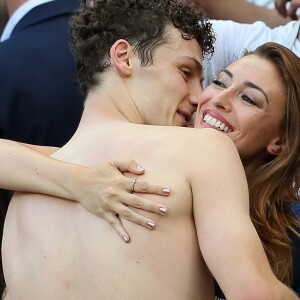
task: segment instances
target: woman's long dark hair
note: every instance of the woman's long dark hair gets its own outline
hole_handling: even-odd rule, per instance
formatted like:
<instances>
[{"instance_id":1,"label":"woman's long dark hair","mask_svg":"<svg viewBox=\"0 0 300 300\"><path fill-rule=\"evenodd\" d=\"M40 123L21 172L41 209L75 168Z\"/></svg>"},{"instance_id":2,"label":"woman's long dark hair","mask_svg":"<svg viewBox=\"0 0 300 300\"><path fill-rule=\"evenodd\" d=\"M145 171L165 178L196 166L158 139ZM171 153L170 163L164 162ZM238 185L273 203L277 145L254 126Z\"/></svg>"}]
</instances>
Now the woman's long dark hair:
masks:
<instances>
[{"instance_id":1,"label":"woman's long dark hair","mask_svg":"<svg viewBox=\"0 0 300 300\"><path fill-rule=\"evenodd\" d=\"M294 232L299 238L300 236L295 229L300 226L299 218L294 214L290 208L291 201L300 203L299 198L299 174L300 152L300 58L288 49L281 45L274 43L266 43L258 48L253 52L248 53L245 55L255 55L272 63L276 68L282 80L285 91L286 102L284 115L281 124L281 128L285 142L284 150L277 156L267 157L251 176L248 180L249 185L251 214L252 220L263 243L268 258L273 271L279 280L290 286L292 282L292 247L288 232Z\"/></svg>"}]
</instances>

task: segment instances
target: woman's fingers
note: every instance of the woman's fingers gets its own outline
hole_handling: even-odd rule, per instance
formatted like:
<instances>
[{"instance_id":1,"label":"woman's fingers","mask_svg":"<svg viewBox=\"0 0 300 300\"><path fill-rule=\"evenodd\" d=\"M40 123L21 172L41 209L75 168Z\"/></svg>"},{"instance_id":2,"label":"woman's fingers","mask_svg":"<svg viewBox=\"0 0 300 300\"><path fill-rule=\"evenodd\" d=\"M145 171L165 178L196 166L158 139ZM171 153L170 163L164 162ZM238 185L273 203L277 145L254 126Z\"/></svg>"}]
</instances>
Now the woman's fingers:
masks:
<instances>
[{"instance_id":1,"label":"woman's fingers","mask_svg":"<svg viewBox=\"0 0 300 300\"><path fill-rule=\"evenodd\" d=\"M91 168L84 178L86 180L80 185L84 190L71 199L77 199L90 212L104 219L112 225L125 242L129 242L130 238L123 225L117 215L132 222L150 229L155 229L155 222L149 218L140 214L140 210L142 210L163 215L167 213L167 208L163 205L154 201L140 197L139 193L167 196L170 194L170 189L162 185L152 183L141 179L138 175L142 175L145 170L137 165L134 160L119 160L101 165L97 168ZM133 178L128 178L119 172L133 172L132 176L136 176ZM132 208L138 208L138 211L133 210Z\"/></svg>"},{"instance_id":2,"label":"woman's fingers","mask_svg":"<svg viewBox=\"0 0 300 300\"><path fill-rule=\"evenodd\" d=\"M133 174L140 175L144 173L145 171L145 169L137 164L136 161L132 160L128 159L130 160L112 160L114 161L110 162L111 166L118 169L121 172L129 172Z\"/></svg>"},{"instance_id":3,"label":"woman's fingers","mask_svg":"<svg viewBox=\"0 0 300 300\"><path fill-rule=\"evenodd\" d=\"M119 217L122 217L132 222L147 228L150 229L154 229L156 225L155 221L151 220L151 219L140 214L140 213L133 210L130 207L126 206L123 205L120 209L117 209Z\"/></svg>"},{"instance_id":4,"label":"woman's fingers","mask_svg":"<svg viewBox=\"0 0 300 300\"><path fill-rule=\"evenodd\" d=\"M165 215L167 211L167 207L161 204L151 200L143 198L137 195L128 195L127 197L123 199L123 203L128 206L140 209L146 211L156 213L163 215Z\"/></svg>"},{"instance_id":5,"label":"woman's fingers","mask_svg":"<svg viewBox=\"0 0 300 300\"><path fill-rule=\"evenodd\" d=\"M168 196L170 192L170 189L162 185L156 184L135 178L131 179L128 178L127 190L130 192L143 193L155 194L164 196ZM113 167L117 169L121 172L129 172L136 175L140 175L144 173L145 169L137 164L135 160L114 160L109 164Z\"/></svg>"},{"instance_id":6,"label":"woman's fingers","mask_svg":"<svg viewBox=\"0 0 300 300\"><path fill-rule=\"evenodd\" d=\"M124 228L121 221L120 220L114 213L107 213L104 217L104 218L117 232L124 242L129 243L130 241L130 237Z\"/></svg>"},{"instance_id":7,"label":"woman's fingers","mask_svg":"<svg viewBox=\"0 0 300 300\"><path fill-rule=\"evenodd\" d=\"M132 179L128 179L128 191L130 192L141 193L154 194L164 196L168 196L170 193L170 189L164 186L157 184L152 183L138 178L134 178Z\"/></svg>"},{"instance_id":8,"label":"woman's fingers","mask_svg":"<svg viewBox=\"0 0 300 300\"><path fill-rule=\"evenodd\" d=\"M155 221L149 218L144 216L127 206L123 205L118 209L114 209L118 212L117 214L113 213L107 213L102 216L117 232L124 242L129 243L130 241L130 237L123 226L122 221L121 223L120 217L124 218L136 224L140 225L149 229L154 229L156 225ZM162 212L157 209L158 206L153 205L152 201L148 201L142 198L138 199L133 197L134 198L128 201L134 205L134 203L139 202L138 206L147 208L148 211L153 211L158 210L159 213L163 215L166 212Z\"/></svg>"}]
</instances>

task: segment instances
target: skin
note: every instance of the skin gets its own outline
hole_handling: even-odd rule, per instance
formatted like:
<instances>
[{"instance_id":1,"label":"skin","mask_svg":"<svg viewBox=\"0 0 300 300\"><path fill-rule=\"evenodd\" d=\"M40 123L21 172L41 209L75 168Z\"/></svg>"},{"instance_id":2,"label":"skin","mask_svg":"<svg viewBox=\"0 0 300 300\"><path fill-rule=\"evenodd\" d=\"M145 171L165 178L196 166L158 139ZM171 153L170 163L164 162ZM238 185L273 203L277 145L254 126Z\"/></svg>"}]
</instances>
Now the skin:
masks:
<instances>
[{"instance_id":1,"label":"skin","mask_svg":"<svg viewBox=\"0 0 300 300\"><path fill-rule=\"evenodd\" d=\"M1 35L10 17L20 6L26 2L28 1L26 0L0 0L0 35Z\"/></svg>"},{"instance_id":2,"label":"skin","mask_svg":"<svg viewBox=\"0 0 300 300\"><path fill-rule=\"evenodd\" d=\"M297 21L298 17L296 13L297 9L300 8L300 1L298 0L274 0L275 2L275 6L280 15L284 17L289 17ZM288 9L287 8L287 3L291 4L290 5Z\"/></svg>"},{"instance_id":3,"label":"skin","mask_svg":"<svg viewBox=\"0 0 300 300\"><path fill-rule=\"evenodd\" d=\"M10 16L22 5L29 0L1 0L6 3L7 8L9 16Z\"/></svg>"},{"instance_id":4,"label":"skin","mask_svg":"<svg viewBox=\"0 0 300 300\"><path fill-rule=\"evenodd\" d=\"M196 128L216 128L203 120L206 113L207 113L224 123L229 130L228 132L222 131L233 140L238 150L247 173L251 172L265 157L267 152L274 155L278 155L284 146L280 124L285 105L284 87L278 74L274 66L269 62L254 55L242 57L239 61L232 64L221 72L214 81L203 93L200 100L197 113L197 117L195 125ZM253 126L253 124L259 124L259 126ZM271 74L267 76L264 74Z\"/></svg>"},{"instance_id":5,"label":"skin","mask_svg":"<svg viewBox=\"0 0 300 300\"><path fill-rule=\"evenodd\" d=\"M137 195L130 194L132 186L132 180L123 176L119 176L120 172L128 172L136 175L140 175L144 174L144 169L137 165L135 161L128 159L106 162L90 168L76 164L67 164L52 158L48 157L59 149L52 147L44 147L18 143L11 141L0 139L0 159L2 163L0 170L0 186L4 189L40 193L78 202L90 212L110 223L115 222L115 229L119 235L125 242L129 242L130 238L119 219L115 215L116 213L120 214L126 207L131 213L127 219L143 226L148 227L147 222L152 220L129 209L137 206L141 209L158 213L162 215L166 214L160 208L168 209L159 203L150 201ZM168 187L166 191L164 186L144 181L141 176L134 186L134 191L138 193L151 193L163 196L169 196ZM108 199L104 202L102 199ZM119 197L123 200L120 202Z\"/></svg>"},{"instance_id":6,"label":"skin","mask_svg":"<svg viewBox=\"0 0 300 300\"><path fill-rule=\"evenodd\" d=\"M130 84L132 84L135 92L132 95L133 99L142 98L144 102L136 104L136 108L140 114L135 121L142 124L152 124L172 126L184 126L186 127L196 109L198 101L198 96L202 91L199 78L202 78L201 53L195 45L195 43L189 43L192 51L193 55L185 55L187 40L181 43L171 44L166 44L166 51L162 52L154 52L153 59L158 62L146 68L140 69L140 75L130 79ZM188 69L192 69L194 74L193 79L187 82L183 76ZM133 64L137 67L140 61L134 59ZM174 71L175 68L180 69L180 73ZM168 50L173 54L170 58L169 55ZM168 63L171 57L173 64ZM163 113L157 114L157 110ZM177 93L172 92L177 89Z\"/></svg>"},{"instance_id":7,"label":"skin","mask_svg":"<svg viewBox=\"0 0 300 300\"><path fill-rule=\"evenodd\" d=\"M56 158L66 161L90 166L124 154L138 158L148 170L147 180L165 181L172 190L169 201L170 209L169 217L159 221L160 225L154 232L142 233L140 228L127 223L122 217L127 211L120 216L135 238L129 249L111 234L112 229L99 219L90 217L80 206L41 195L16 194L9 209L4 235L3 251L4 267L8 288L12 298L33 299L92 299L98 297L105 299L119 298L126 299L140 299L146 295L149 299L214 299L211 274L217 279L229 299L297 299L276 280L269 266L261 244L249 216L248 194L245 175L235 146L229 138L214 130L194 130L182 128L154 126L143 126L140 120L151 120L177 126L185 122L181 115L183 110L194 106L193 100L201 90L199 84L202 76L188 61L181 64L177 62L191 57L201 65L201 50L196 41L185 41L176 29L172 27L168 44L163 44L155 50L152 67L142 67L132 47L125 40L118 40L113 46L110 53L112 64L111 71L99 89L89 93L80 125L72 140L55 154ZM147 110L141 113L144 91L152 89L151 77L160 85L161 95L150 95L146 102ZM163 118L153 116L162 101L172 106L160 106ZM240 269L248 272L234 272L232 267L238 259ZM140 86L142 75L149 80L149 85ZM30 265L32 270L30 278L26 275ZM215 184L215 175L218 174L218 189ZM168 81L162 77L168 74ZM191 76L187 70L193 70ZM153 101L153 108L148 102Z\"/></svg>"},{"instance_id":8,"label":"skin","mask_svg":"<svg viewBox=\"0 0 300 300\"><path fill-rule=\"evenodd\" d=\"M0 0L0 35L1 35L5 27L7 22L9 19L9 15L6 3L6 1L2 0Z\"/></svg>"},{"instance_id":9,"label":"skin","mask_svg":"<svg viewBox=\"0 0 300 300\"><path fill-rule=\"evenodd\" d=\"M127 193L131 191L132 185L132 180L124 177L114 178L122 172L129 172L136 175L142 175L145 170L138 166L136 162L130 159L116 160L92 168L88 168L77 165L66 164L62 164L58 161L47 157L59 149L52 147L44 147L26 144L21 144L2 139L0 139L0 158L3 163L0 172L0 186L4 189L22 191L28 191L47 194L70 200L77 201L83 205L88 211L104 219L109 223L114 222L114 227L118 234L125 242L129 242L130 238L119 219L114 216L128 207L136 207L163 215L167 211L166 207L158 203L151 202L141 197ZM28 0L0 0L0 36L10 16L22 5ZM135 192L151 193L163 196L168 196L170 188L150 182L145 182L141 177L134 187ZM153 221L131 210L131 213L128 219L137 224L147 227L147 222ZM30 162L35 161L34 167ZM17 172L12 169L16 168ZM119 197L122 199L121 203Z\"/></svg>"},{"instance_id":10,"label":"skin","mask_svg":"<svg viewBox=\"0 0 300 300\"><path fill-rule=\"evenodd\" d=\"M282 25L286 24L291 19L284 17L280 16L275 9L270 9L256 5L245 0L216 0L212 1L204 0L190 0L190 2L194 2L200 5L208 14L209 18L214 19L232 20L237 22L244 23L252 23L258 21L262 21L266 23L269 27L273 28Z\"/></svg>"}]
</instances>

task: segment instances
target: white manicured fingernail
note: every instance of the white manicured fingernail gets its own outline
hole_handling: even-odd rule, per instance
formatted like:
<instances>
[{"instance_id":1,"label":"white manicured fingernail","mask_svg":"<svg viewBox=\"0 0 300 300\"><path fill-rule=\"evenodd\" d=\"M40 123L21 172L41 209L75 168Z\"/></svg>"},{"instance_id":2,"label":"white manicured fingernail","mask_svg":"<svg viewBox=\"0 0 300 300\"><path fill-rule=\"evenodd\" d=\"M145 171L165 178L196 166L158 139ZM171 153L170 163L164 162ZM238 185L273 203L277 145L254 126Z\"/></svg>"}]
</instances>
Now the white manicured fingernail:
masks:
<instances>
[{"instance_id":1,"label":"white manicured fingernail","mask_svg":"<svg viewBox=\"0 0 300 300\"><path fill-rule=\"evenodd\" d=\"M139 171L144 172L145 170L145 169L139 166L138 166L135 168Z\"/></svg>"},{"instance_id":2,"label":"white manicured fingernail","mask_svg":"<svg viewBox=\"0 0 300 300\"><path fill-rule=\"evenodd\" d=\"M147 224L150 229L153 229L155 226L155 222L151 221L148 221Z\"/></svg>"},{"instance_id":3,"label":"white manicured fingernail","mask_svg":"<svg viewBox=\"0 0 300 300\"><path fill-rule=\"evenodd\" d=\"M127 243L129 242L129 238L126 236L122 236L123 240Z\"/></svg>"},{"instance_id":4,"label":"white manicured fingernail","mask_svg":"<svg viewBox=\"0 0 300 300\"><path fill-rule=\"evenodd\" d=\"M160 207L159 210L161 213L165 214L167 210L167 208L165 207Z\"/></svg>"},{"instance_id":5,"label":"white manicured fingernail","mask_svg":"<svg viewBox=\"0 0 300 300\"><path fill-rule=\"evenodd\" d=\"M163 193L168 194L170 193L170 189L168 188L163 188L162 191Z\"/></svg>"}]
</instances>

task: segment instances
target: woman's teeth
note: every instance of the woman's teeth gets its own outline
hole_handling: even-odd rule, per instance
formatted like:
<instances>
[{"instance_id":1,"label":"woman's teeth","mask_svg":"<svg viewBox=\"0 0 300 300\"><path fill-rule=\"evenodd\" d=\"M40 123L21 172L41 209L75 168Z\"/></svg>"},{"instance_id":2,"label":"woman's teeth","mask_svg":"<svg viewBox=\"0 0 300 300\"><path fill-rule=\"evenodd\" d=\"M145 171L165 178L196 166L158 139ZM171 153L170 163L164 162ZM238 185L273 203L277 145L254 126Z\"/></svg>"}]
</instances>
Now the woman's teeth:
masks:
<instances>
[{"instance_id":1,"label":"woman's teeth","mask_svg":"<svg viewBox=\"0 0 300 300\"><path fill-rule=\"evenodd\" d=\"M228 128L228 126L219 120L213 117L208 114L207 113L204 117L204 122L211 126L212 126L221 131L223 131L227 133L230 132L232 132L232 130Z\"/></svg>"}]
</instances>

